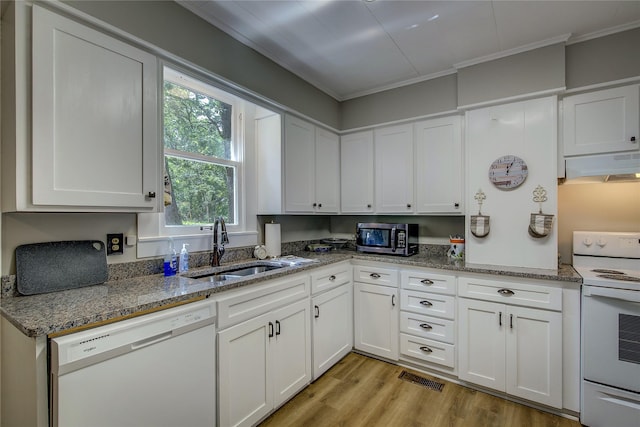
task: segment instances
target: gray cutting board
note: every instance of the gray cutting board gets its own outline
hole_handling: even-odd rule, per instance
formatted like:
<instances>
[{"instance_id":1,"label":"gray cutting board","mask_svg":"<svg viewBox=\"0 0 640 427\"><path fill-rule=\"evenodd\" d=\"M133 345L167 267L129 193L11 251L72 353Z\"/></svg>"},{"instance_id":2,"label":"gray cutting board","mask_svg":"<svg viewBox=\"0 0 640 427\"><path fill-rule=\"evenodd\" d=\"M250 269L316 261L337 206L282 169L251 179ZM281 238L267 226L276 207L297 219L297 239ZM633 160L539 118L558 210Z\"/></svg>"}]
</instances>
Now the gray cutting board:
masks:
<instances>
[{"instance_id":1,"label":"gray cutting board","mask_svg":"<svg viewBox=\"0 0 640 427\"><path fill-rule=\"evenodd\" d=\"M95 240L84 240L82 241L72 241L50 242L21 245L16 248L16 261L17 289L20 294L30 295L69 289L98 284L106 282L108 278L105 243Z\"/></svg>"}]
</instances>

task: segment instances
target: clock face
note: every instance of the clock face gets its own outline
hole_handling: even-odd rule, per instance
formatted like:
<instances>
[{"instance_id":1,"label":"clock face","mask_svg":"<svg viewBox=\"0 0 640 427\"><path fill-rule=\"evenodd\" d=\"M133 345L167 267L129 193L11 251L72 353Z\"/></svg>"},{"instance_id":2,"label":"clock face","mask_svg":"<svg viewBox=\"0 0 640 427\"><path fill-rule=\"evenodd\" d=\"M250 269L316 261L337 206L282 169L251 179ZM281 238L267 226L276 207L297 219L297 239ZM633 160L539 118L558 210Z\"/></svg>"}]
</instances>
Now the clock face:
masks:
<instances>
[{"instance_id":1,"label":"clock face","mask_svg":"<svg viewBox=\"0 0 640 427\"><path fill-rule=\"evenodd\" d=\"M528 168L525 162L519 157L511 155L506 155L495 160L490 166L488 174L489 179L498 189L513 189L521 185L525 180L528 174Z\"/></svg>"}]
</instances>

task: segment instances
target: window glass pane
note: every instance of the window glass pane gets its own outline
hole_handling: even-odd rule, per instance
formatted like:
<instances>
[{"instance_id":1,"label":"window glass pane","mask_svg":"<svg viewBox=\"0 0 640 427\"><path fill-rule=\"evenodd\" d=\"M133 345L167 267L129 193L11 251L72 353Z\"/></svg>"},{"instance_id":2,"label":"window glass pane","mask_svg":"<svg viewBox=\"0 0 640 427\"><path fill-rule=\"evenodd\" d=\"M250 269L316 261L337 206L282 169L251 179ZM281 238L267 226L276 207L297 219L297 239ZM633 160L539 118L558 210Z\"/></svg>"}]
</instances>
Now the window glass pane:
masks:
<instances>
[{"instance_id":1,"label":"window glass pane","mask_svg":"<svg viewBox=\"0 0 640 427\"><path fill-rule=\"evenodd\" d=\"M166 166L171 182L173 199L171 205L165 206L165 224L170 225L185 225L208 224L213 223L216 217L222 216L229 225L235 223L235 168L228 166L169 156L166 156Z\"/></svg>"},{"instance_id":2,"label":"window glass pane","mask_svg":"<svg viewBox=\"0 0 640 427\"><path fill-rule=\"evenodd\" d=\"M167 148L219 158L232 160L232 105L228 104L209 96L165 80L164 85L164 143Z\"/></svg>"}]
</instances>

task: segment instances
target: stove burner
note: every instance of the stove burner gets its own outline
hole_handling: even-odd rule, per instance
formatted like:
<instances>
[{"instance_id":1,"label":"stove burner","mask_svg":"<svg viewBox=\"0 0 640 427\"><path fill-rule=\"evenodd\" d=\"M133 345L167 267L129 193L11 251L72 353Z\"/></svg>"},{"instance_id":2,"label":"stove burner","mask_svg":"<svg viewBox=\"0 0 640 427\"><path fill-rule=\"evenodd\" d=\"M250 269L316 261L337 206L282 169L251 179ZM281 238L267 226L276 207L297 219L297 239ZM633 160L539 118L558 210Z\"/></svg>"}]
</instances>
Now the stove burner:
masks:
<instances>
[{"instance_id":1,"label":"stove burner","mask_svg":"<svg viewBox=\"0 0 640 427\"><path fill-rule=\"evenodd\" d=\"M597 273L602 273L612 275L624 275L625 273L616 270L604 269L593 269L592 272Z\"/></svg>"},{"instance_id":2,"label":"stove burner","mask_svg":"<svg viewBox=\"0 0 640 427\"><path fill-rule=\"evenodd\" d=\"M640 283L640 277L628 276L623 273L619 273L621 274L603 274L597 275L597 277L614 280L619 280L632 282L636 282Z\"/></svg>"}]
</instances>

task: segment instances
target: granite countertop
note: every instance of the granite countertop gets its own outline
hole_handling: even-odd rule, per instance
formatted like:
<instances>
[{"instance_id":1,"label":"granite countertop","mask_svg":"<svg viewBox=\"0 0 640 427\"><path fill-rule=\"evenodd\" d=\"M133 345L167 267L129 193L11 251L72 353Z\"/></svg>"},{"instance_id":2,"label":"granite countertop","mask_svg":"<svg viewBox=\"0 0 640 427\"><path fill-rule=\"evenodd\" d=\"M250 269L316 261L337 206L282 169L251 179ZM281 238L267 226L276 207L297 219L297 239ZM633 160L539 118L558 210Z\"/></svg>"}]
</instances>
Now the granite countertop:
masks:
<instances>
[{"instance_id":1,"label":"granite countertop","mask_svg":"<svg viewBox=\"0 0 640 427\"><path fill-rule=\"evenodd\" d=\"M445 256L421 253L406 258L386 255L362 254L347 250L318 254L307 252L294 254L302 257L314 259L316 262L277 269L248 277L213 283L206 278L196 279L188 277L204 273L211 273L234 266L240 267L257 260L251 259L230 263L217 268L207 267L190 271L183 275L168 277L159 274L118 280L112 280L100 285L30 296L18 296L2 298L0 308L3 316L29 337L34 337L63 332L70 329L120 318L178 303L205 297L220 292L254 284L267 279L272 279L350 259L390 263L404 266L423 267L452 271L490 274L564 282L581 283L582 279L570 265L564 265L556 270L544 270L468 264L461 260L453 260Z\"/></svg>"}]
</instances>

